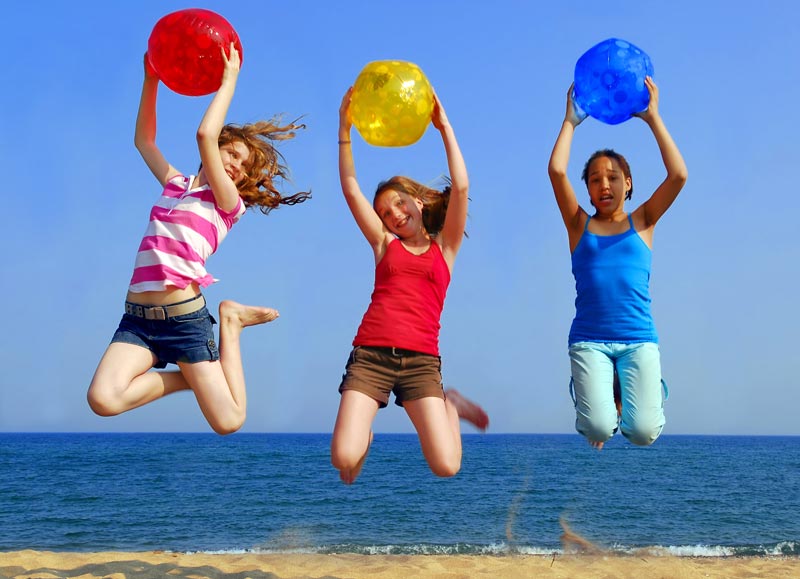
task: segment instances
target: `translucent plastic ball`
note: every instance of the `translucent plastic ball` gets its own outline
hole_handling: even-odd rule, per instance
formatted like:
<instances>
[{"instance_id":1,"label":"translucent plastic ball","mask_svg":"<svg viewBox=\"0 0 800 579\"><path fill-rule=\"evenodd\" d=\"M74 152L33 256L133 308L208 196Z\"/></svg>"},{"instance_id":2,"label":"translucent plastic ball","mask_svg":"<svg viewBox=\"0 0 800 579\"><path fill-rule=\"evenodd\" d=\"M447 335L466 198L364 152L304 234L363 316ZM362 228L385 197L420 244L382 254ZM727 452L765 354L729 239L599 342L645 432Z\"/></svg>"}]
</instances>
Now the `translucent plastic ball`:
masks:
<instances>
[{"instance_id":1,"label":"translucent plastic ball","mask_svg":"<svg viewBox=\"0 0 800 579\"><path fill-rule=\"evenodd\" d=\"M184 9L166 15L157 22L152 31L148 43L148 56L150 63L161 81L174 92L188 96L197 96L209 94L216 91L220 87L224 65L219 47L224 47L227 54L232 41L243 62L242 47L238 35L229 22L217 13L203 9Z\"/></svg>"},{"instance_id":2,"label":"translucent plastic ball","mask_svg":"<svg viewBox=\"0 0 800 579\"><path fill-rule=\"evenodd\" d=\"M627 121L633 114L646 110L649 103L649 96L644 77L653 75L653 65L648 55L639 48L625 40L610 38L592 47L580 57L575 66L573 97L577 105L589 115L605 123L612 125Z\"/></svg>"},{"instance_id":3,"label":"translucent plastic ball","mask_svg":"<svg viewBox=\"0 0 800 579\"><path fill-rule=\"evenodd\" d=\"M433 90L426 76L418 66L409 62L393 60L369 62L362 70L355 81L350 104L350 115L354 125L364 140L373 146L400 147L412 144L421 138L431 121L433 109Z\"/></svg>"}]
</instances>

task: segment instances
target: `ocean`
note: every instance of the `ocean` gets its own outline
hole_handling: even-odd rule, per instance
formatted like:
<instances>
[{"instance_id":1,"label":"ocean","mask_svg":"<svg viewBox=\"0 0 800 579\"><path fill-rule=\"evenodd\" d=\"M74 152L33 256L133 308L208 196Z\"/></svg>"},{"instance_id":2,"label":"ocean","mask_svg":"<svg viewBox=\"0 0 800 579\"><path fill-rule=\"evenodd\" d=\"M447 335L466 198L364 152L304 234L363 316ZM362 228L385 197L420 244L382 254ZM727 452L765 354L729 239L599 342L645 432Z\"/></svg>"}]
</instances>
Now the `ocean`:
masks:
<instances>
[{"instance_id":1,"label":"ocean","mask_svg":"<svg viewBox=\"0 0 800 579\"><path fill-rule=\"evenodd\" d=\"M501 554L547 554L563 552L562 525L598 547L623 553L653 547L675 556L800 555L800 437L663 436L650 448L636 448L617 435L598 453L577 435L465 434L462 470L454 479L439 479L429 472L414 434L377 434L362 473L354 486L344 486L329 463L330 434L237 434L227 437L208 434L11 434L0 434L0 551L29 549L62 551L143 550L225 553Z\"/></svg>"}]
</instances>

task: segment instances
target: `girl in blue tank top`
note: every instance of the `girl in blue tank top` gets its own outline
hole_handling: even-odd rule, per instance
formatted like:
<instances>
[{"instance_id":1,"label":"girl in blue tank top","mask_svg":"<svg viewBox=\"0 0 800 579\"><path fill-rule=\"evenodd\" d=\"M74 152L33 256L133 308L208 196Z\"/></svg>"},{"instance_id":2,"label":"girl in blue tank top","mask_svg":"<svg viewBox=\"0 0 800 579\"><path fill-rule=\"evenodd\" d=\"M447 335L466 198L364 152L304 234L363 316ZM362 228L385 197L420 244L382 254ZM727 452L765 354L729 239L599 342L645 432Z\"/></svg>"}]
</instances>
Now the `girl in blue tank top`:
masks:
<instances>
[{"instance_id":1,"label":"girl in blue tank top","mask_svg":"<svg viewBox=\"0 0 800 579\"><path fill-rule=\"evenodd\" d=\"M581 177L586 185L594 214L590 215L580 205L567 175L567 169L574 130L586 117L572 101L572 86L568 91L566 114L549 162L549 175L561 215L567 230L576 285L576 314L571 327L568 341L572 375L571 383L576 412L576 429L598 450L618 429L636 445L651 445L660 434L664 424L662 385L657 335L650 309L649 280L654 226L676 198L687 180L686 164L658 112L659 90L651 78L645 80L650 97L648 109L637 114L650 128L661 153L667 175L652 195L630 214L625 211L625 201L631 198L633 188L630 167L623 156L610 149L599 150L587 160Z\"/></svg>"}]
</instances>

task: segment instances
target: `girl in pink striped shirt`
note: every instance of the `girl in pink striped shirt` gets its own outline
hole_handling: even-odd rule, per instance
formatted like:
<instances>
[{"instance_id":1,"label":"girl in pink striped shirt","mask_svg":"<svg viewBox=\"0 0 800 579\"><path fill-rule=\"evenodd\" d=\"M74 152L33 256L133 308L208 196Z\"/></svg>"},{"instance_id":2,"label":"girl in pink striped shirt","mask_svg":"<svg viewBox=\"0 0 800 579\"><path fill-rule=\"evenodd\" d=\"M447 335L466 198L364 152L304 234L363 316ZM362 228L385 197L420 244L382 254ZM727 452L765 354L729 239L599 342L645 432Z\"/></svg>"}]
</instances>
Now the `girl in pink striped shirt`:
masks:
<instances>
[{"instance_id":1,"label":"girl in pink striped shirt","mask_svg":"<svg viewBox=\"0 0 800 579\"><path fill-rule=\"evenodd\" d=\"M213 320L207 309L201 289L216 281L205 269L205 260L214 253L228 232L249 207L257 207L265 214L282 204L294 205L311 197L306 192L284 197L275 189L274 178L285 178L287 169L270 141L290 139L301 125L262 122L240 126L223 124L236 87L241 57L231 43L229 55L221 49L224 67L221 85L209 105L196 134L202 166L196 176L185 176L169 164L155 143L158 80L145 55L145 75L136 126L135 143L144 160L165 191L151 210L149 226L139 247L125 305L123 318L93 377L87 396L91 410L102 416L116 415L181 390L192 390L208 423L219 434L233 433L241 427L246 417L246 392L239 343L244 327L270 322L279 316L273 308L249 306L226 300L219 304L219 347L214 339ZM178 364L179 372L151 372L151 368L163 368L169 363Z\"/></svg>"}]
</instances>

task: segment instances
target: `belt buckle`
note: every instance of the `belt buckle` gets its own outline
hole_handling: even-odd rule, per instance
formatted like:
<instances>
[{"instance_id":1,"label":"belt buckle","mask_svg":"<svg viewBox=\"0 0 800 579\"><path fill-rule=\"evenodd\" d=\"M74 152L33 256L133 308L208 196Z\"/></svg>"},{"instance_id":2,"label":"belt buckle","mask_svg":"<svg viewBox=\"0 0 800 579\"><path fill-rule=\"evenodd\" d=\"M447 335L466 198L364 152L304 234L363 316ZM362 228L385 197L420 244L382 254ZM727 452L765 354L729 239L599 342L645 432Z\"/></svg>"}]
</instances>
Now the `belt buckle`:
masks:
<instances>
[{"instance_id":1,"label":"belt buckle","mask_svg":"<svg viewBox=\"0 0 800 579\"><path fill-rule=\"evenodd\" d=\"M162 321L166 319L165 307L156 306L158 307L154 307L144 308L145 318L149 320L160 320Z\"/></svg>"},{"instance_id":2,"label":"belt buckle","mask_svg":"<svg viewBox=\"0 0 800 579\"><path fill-rule=\"evenodd\" d=\"M403 353L402 355L401 349L399 349L393 346L391 349L392 355L396 357L402 357Z\"/></svg>"}]
</instances>

